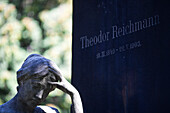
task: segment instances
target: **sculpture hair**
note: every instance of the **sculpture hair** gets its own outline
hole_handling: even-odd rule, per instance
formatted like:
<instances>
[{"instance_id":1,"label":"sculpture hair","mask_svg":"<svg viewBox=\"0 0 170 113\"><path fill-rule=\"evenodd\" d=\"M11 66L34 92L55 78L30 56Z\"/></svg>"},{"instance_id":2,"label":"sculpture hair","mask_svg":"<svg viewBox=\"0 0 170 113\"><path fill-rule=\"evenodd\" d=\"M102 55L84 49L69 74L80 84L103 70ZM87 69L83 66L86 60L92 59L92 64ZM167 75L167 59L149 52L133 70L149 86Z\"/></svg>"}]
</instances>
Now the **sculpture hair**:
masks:
<instances>
[{"instance_id":1,"label":"sculpture hair","mask_svg":"<svg viewBox=\"0 0 170 113\"><path fill-rule=\"evenodd\" d=\"M32 54L28 56L24 62L21 67L17 72L17 81L20 86L22 80L22 82L23 82L28 79L35 75L42 76L47 75L49 72L50 71L49 68L53 70L54 70L55 74L56 75L60 75L61 73L59 72L59 68L50 60L38 54Z\"/></svg>"}]
</instances>

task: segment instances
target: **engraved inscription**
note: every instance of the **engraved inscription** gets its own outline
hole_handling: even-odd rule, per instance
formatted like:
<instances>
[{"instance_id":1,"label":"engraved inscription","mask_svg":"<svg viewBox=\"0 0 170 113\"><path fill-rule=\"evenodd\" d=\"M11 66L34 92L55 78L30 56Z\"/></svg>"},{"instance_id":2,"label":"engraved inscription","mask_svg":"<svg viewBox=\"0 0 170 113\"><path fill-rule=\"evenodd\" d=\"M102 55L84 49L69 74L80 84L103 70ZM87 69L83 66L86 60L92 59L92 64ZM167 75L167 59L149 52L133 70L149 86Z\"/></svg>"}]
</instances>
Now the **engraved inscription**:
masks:
<instances>
[{"instance_id":1,"label":"engraved inscription","mask_svg":"<svg viewBox=\"0 0 170 113\"><path fill-rule=\"evenodd\" d=\"M139 48L142 46L141 41L137 41L135 42L130 43L117 47L113 48L103 51L97 53L96 55L96 59L98 59L113 55L117 54L115 53L120 53L134 49Z\"/></svg>"},{"instance_id":2,"label":"engraved inscription","mask_svg":"<svg viewBox=\"0 0 170 113\"><path fill-rule=\"evenodd\" d=\"M95 45L99 43L102 43L109 40L109 32L105 32L107 33L100 31L98 35L88 38L87 36L84 36L80 38L81 43L81 47L82 49L90 47Z\"/></svg>"},{"instance_id":3,"label":"engraved inscription","mask_svg":"<svg viewBox=\"0 0 170 113\"><path fill-rule=\"evenodd\" d=\"M122 37L126 35L131 34L135 32L137 32L145 29L148 28L155 26L158 26L156 25L160 24L160 19L159 15L154 15L154 16L146 18L136 21L129 20L127 24L122 24L122 26L114 25L112 26L111 31L108 31L104 32L101 30L100 29L99 33L94 36L89 36L85 35L81 37L80 36L80 41L81 49L86 49L90 47L97 46L95 45L100 44L110 40L111 39L113 40L114 39Z\"/></svg>"}]
</instances>

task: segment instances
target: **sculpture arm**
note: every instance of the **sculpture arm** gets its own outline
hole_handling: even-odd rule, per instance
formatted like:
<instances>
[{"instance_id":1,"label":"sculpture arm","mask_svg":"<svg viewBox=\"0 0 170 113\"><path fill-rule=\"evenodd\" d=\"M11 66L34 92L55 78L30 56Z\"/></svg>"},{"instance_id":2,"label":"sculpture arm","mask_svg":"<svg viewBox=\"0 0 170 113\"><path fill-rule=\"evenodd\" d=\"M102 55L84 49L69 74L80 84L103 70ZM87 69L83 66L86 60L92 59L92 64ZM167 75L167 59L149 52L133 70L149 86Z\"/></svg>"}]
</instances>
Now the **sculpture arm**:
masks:
<instances>
[{"instance_id":1,"label":"sculpture arm","mask_svg":"<svg viewBox=\"0 0 170 113\"><path fill-rule=\"evenodd\" d=\"M73 93L71 97L72 99L72 105L73 103L72 107L73 113L83 113L83 111L82 102L78 91L77 91Z\"/></svg>"}]
</instances>

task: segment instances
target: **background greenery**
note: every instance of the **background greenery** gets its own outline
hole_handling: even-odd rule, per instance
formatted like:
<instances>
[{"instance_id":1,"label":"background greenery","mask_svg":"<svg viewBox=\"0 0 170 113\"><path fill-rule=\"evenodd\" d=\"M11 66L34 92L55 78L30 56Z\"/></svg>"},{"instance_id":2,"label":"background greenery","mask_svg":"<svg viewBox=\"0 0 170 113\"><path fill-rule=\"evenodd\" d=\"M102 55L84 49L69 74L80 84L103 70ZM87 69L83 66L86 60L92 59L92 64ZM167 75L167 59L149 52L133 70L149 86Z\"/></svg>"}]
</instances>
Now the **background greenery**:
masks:
<instances>
[{"instance_id":1,"label":"background greenery","mask_svg":"<svg viewBox=\"0 0 170 113\"><path fill-rule=\"evenodd\" d=\"M16 78L16 72L20 67L23 62L28 55L32 53L38 53L54 61L60 68L64 76L70 81L71 75L71 48L72 14L72 0L0 0L0 105L9 100L16 94L16 89L17 85ZM46 104L57 107L61 113L68 113L70 108L71 101L69 96L58 90L56 90L51 93L43 104Z\"/></svg>"}]
</instances>

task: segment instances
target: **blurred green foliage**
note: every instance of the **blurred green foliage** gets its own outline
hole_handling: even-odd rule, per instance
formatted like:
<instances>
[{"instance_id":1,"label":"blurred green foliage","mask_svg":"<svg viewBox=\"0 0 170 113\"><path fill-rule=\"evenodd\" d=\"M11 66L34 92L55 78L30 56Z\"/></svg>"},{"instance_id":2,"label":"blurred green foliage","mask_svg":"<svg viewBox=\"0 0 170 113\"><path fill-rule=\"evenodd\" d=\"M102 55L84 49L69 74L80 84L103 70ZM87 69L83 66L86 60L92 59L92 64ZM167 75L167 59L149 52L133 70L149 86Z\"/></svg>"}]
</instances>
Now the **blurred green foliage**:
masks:
<instances>
[{"instance_id":1,"label":"blurred green foliage","mask_svg":"<svg viewBox=\"0 0 170 113\"><path fill-rule=\"evenodd\" d=\"M71 33L72 29L71 25L72 19L72 0L0 0L0 105L7 101L11 99L16 93L17 82L16 77L16 72L20 67L27 56L32 53L38 53L54 61L60 68L66 78L70 81L71 75ZM61 113L68 113L70 108L71 100L69 96L58 90L56 90L51 93L43 104L49 104L55 106L59 109Z\"/></svg>"}]
</instances>

